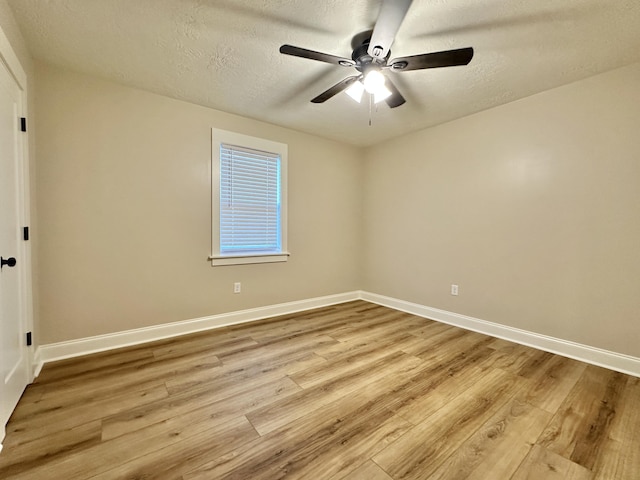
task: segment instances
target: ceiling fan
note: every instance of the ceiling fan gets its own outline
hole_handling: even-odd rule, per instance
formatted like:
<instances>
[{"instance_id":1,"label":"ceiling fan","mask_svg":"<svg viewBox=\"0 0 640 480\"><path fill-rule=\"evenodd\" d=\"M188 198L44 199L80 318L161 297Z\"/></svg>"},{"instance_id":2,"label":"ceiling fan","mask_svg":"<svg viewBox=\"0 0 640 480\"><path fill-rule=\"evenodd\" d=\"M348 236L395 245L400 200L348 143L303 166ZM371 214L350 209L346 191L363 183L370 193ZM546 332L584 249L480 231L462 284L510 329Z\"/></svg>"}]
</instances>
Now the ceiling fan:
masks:
<instances>
[{"instance_id":1,"label":"ceiling fan","mask_svg":"<svg viewBox=\"0 0 640 480\"><path fill-rule=\"evenodd\" d=\"M471 61L474 52L472 47L396 58L390 60L390 48L413 0L382 0L382 5L374 29L355 36L352 43L353 51L350 59L290 45L286 44L279 48L280 53L347 67L354 67L360 73L347 77L311 100L314 103L323 103L344 90L359 103L365 91L371 95L376 103L385 100L391 109L406 103L405 99L388 76L382 73L386 69L396 72L465 65Z\"/></svg>"}]
</instances>

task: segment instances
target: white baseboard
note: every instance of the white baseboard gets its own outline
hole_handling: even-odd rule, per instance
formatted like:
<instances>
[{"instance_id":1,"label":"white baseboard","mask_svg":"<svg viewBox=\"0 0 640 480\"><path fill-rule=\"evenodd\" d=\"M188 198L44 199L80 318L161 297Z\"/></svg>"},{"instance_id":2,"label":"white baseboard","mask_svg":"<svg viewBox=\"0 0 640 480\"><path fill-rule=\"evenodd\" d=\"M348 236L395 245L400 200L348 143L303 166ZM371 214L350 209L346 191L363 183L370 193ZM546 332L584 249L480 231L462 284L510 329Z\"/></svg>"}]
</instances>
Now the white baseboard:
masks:
<instances>
[{"instance_id":1,"label":"white baseboard","mask_svg":"<svg viewBox=\"0 0 640 480\"><path fill-rule=\"evenodd\" d=\"M634 357L544 335L507 326L463 315L380 295L367 292L360 292L360 298L366 301L409 313L419 316L513 342L606 368L634 376L640 377L640 358Z\"/></svg>"},{"instance_id":2,"label":"white baseboard","mask_svg":"<svg viewBox=\"0 0 640 480\"><path fill-rule=\"evenodd\" d=\"M164 339L186 334L273 317L356 300L360 298L360 292L355 291L346 293L321 297L215 315L183 321L175 322L80 339L39 346L34 356L35 374L39 374L44 364L50 362L99 352Z\"/></svg>"},{"instance_id":3,"label":"white baseboard","mask_svg":"<svg viewBox=\"0 0 640 480\"><path fill-rule=\"evenodd\" d=\"M38 347L33 355L32 362L32 374L34 379L38 377L43 366L44 362L42 359L42 351L40 347Z\"/></svg>"},{"instance_id":4,"label":"white baseboard","mask_svg":"<svg viewBox=\"0 0 640 480\"><path fill-rule=\"evenodd\" d=\"M630 356L507 326L459 314L372 293L360 291L345 293L268 306L159 325L109 334L40 346L34 356L35 376L37 376L45 363L182 335L232 325L343 303L360 299L408 313L546 351L638 377L640 377L640 358Z\"/></svg>"}]
</instances>

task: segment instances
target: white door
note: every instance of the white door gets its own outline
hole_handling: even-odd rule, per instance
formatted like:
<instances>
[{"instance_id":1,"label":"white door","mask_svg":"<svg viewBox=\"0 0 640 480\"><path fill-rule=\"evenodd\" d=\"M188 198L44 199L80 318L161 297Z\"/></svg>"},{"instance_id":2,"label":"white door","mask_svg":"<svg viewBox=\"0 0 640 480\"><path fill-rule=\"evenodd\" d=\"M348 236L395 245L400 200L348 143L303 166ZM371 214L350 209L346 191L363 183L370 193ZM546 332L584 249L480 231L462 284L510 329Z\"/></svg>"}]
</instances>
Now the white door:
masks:
<instances>
[{"instance_id":1,"label":"white door","mask_svg":"<svg viewBox=\"0 0 640 480\"><path fill-rule=\"evenodd\" d=\"M3 266L0 270L0 443L4 437L6 424L11 414L30 379L29 370L29 351L26 345L26 298L24 294L26 286L26 253L22 236L23 204L22 145L24 133L20 132L20 116L22 112L22 93L17 83L3 62L0 60L0 254Z\"/></svg>"}]
</instances>

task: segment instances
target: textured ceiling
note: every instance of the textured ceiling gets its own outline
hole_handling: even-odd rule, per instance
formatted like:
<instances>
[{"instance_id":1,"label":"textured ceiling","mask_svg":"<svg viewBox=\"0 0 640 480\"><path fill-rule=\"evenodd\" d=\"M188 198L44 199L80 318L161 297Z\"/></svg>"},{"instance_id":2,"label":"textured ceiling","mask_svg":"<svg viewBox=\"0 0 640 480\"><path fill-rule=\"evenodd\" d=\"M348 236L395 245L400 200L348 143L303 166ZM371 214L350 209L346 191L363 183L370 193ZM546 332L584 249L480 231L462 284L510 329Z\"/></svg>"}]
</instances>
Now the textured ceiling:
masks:
<instances>
[{"instance_id":1,"label":"textured ceiling","mask_svg":"<svg viewBox=\"0 0 640 480\"><path fill-rule=\"evenodd\" d=\"M351 58L351 37L374 26L381 0L8 0L34 57L50 63L156 93L356 145L370 145L409 132L435 125L640 60L640 2L636 0L534 0L430 0L414 0L392 48L392 57L473 46L476 54L468 66L398 73L389 72L408 103L393 110L383 103L373 111L370 127L368 103L358 104L342 93L322 104L311 104L310 99L356 70L279 54L278 47L285 43Z\"/></svg>"}]
</instances>

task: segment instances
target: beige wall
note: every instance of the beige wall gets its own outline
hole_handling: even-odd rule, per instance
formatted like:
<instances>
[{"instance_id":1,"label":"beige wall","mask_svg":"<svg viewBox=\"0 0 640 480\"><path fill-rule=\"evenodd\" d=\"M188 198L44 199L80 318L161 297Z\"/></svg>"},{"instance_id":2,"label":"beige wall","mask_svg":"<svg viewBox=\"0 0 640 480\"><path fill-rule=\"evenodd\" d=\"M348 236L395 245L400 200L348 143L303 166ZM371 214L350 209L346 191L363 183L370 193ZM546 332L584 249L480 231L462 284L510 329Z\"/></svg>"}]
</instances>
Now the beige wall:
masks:
<instances>
[{"instance_id":1,"label":"beige wall","mask_svg":"<svg viewBox=\"0 0 640 480\"><path fill-rule=\"evenodd\" d=\"M637 104L640 63L379 145L363 151L293 131L166 98L41 64L37 65L38 191L41 241L39 275L41 294L39 332L42 344L359 289L640 357L638 314L640 310L640 140L636 132L640 114ZM210 127L225 128L290 144L290 262L283 264L212 268L205 258L210 252ZM234 296L231 283L241 280L244 293ZM461 286L458 298L448 294L452 282Z\"/></svg>"},{"instance_id":2,"label":"beige wall","mask_svg":"<svg viewBox=\"0 0 640 480\"><path fill-rule=\"evenodd\" d=\"M110 83L38 63L36 74L37 86L38 166L37 189L41 239L39 280L41 289L39 336L44 344L249 308L351 291L360 287L358 257L361 229L355 220L361 217L362 152L357 149L308 135ZM212 126L289 144L289 249L292 254L288 263L240 266L212 267L207 258L211 251L210 171ZM232 294L235 281L242 281L242 294Z\"/></svg>"},{"instance_id":3,"label":"beige wall","mask_svg":"<svg viewBox=\"0 0 640 480\"><path fill-rule=\"evenodd\" d=\"M634 65L385 143L366 152L364 199L365 219L364 290L560 338L640 357L640 64ZM461 287L458 298L449 294L453 282Z\"/></svg>"}]
</instances>

